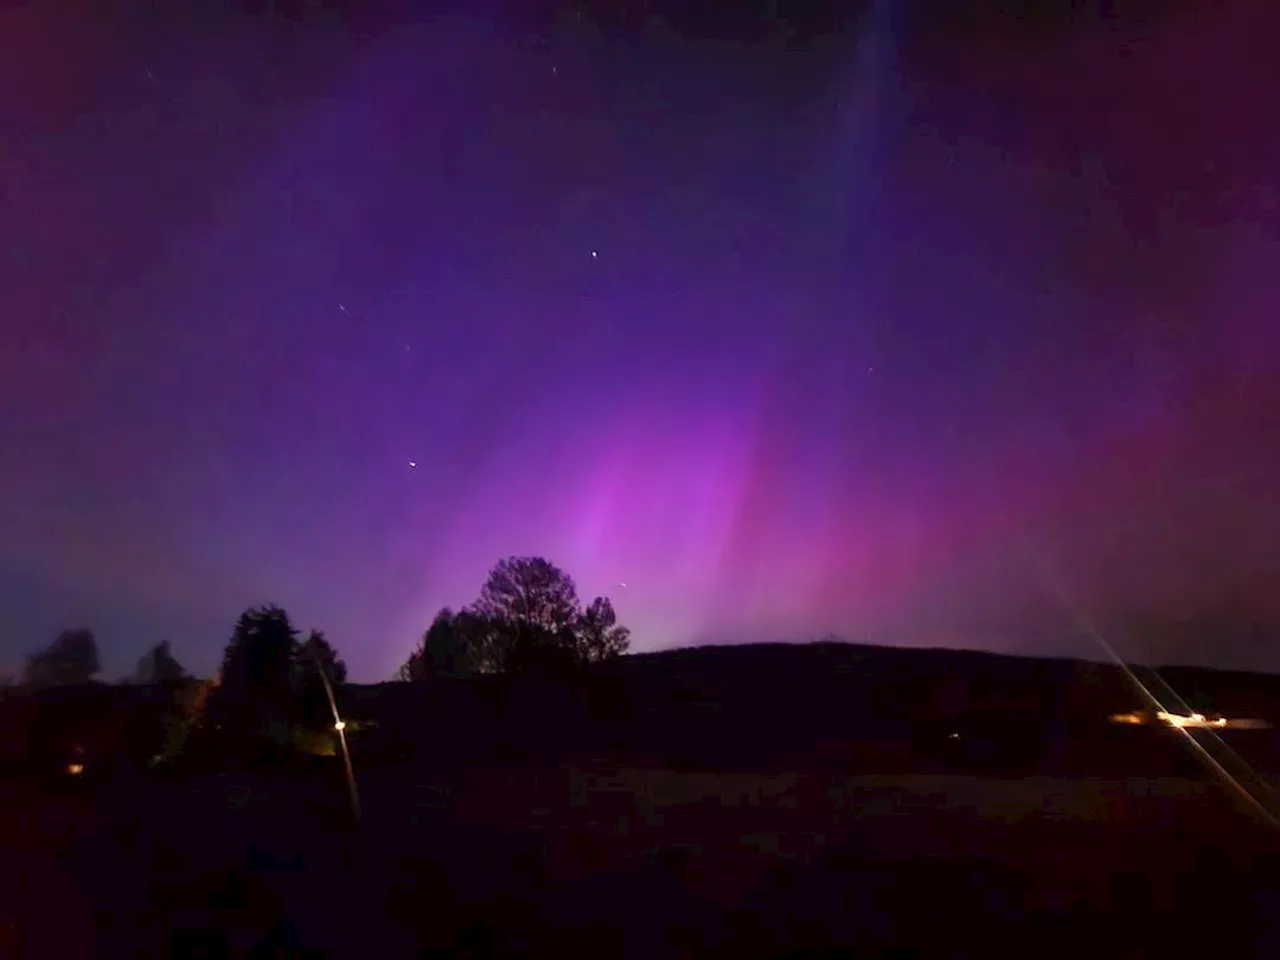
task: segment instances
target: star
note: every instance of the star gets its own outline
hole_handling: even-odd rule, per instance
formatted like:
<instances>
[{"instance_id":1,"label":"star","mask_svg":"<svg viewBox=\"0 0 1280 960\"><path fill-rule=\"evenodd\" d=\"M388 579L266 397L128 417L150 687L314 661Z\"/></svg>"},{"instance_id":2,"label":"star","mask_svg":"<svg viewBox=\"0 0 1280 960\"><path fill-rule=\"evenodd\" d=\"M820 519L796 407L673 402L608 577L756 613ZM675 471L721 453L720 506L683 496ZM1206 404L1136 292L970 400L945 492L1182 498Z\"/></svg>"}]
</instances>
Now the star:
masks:
<instances>
[{"instance_id":1,"label":"star","mask_svg":"<svg viewBox=\"0 0 1280 960\"><path fill-rule=\"evenodd\" d=\"M417 466L417 462L413 460L409 460L407 465L411 468L416 468Z\"/></svg>"},{"instance_id":2,"label":"star","mask_svg":"<svg viewBox=\"0 0 1280 960\"><path fill-rule=\"evenodd\" d=\"M598 255L596 250L592 250L591 253L591 258L596 259Z\"/></svg>"}]
</instances>

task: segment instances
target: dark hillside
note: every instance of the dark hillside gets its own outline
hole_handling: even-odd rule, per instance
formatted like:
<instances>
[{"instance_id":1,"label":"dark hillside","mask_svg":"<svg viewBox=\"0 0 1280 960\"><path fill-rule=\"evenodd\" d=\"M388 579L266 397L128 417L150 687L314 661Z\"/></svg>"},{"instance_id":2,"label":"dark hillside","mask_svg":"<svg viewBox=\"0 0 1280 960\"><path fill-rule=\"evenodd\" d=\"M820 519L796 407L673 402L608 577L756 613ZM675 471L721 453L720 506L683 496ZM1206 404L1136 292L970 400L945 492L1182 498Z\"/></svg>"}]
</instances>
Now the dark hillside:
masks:
<instances>
[{"instance_id":1,"label":"dark hillside","mask_svg":"<svg viewBox=\"0 0 1280 960\"><path fill-rule=\"evenodd\" d=\"M630 657L599 667L575 683L488 677L351 688L347 694L348 709L379 723L357 746L367 758L416 757L444 765L482 760L564 761L587 758L705 770L828 769L884 773L972 764L994 771L1058 774L1131 775L1183 772L1185 746L1162 728L1117 727L1108 717L1146 706L1138 689L1119 666L1078 661L1013 657L964 651L906 649L823 643L696 648ZM1280 698L1280 678L1188 668L1136 672L1171 707L1175 703L1158 677L1198 708L1267 719ZM1270 731L1234 731L1222 734L1258 761L1272 757Z\"/></svg>"}]
</instances>

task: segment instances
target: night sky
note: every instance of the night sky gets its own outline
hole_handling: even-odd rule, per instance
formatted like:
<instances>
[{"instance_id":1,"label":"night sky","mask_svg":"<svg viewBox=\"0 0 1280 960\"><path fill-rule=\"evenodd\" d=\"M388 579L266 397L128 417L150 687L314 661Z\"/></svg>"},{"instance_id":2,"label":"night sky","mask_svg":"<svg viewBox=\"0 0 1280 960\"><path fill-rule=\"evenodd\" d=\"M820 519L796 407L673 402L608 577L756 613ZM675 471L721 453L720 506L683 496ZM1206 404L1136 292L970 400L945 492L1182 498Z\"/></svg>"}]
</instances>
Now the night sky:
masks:
<instances>
[{"instance_id":1,"label":"night sky","mask_svg":"<svg viewBox=\"0 0 1280 960\"><path fill-rule=\"evenodd\" d=\"M322 627L362 681L389 677L441 606L469 603L500 556L540 553L573 574L583 595L610 594L638 649L839 634L856 640L1101 656L1080 625L1091 621L1126 655L1280 670L1280 318L1276 317L1280 85L1275 4L1132 4L1160 14L1026 16L1028 9L942 17L917 4L880 1L839 16L810 14L768 26L747 3L722 24L621 8L411 18L402 7L357 19L318 4L300 20L256 11L61 15L41 3L0 11L0 670L71 625L96 631L112 678L163 637L191 671L209 672L243 607L268 600L286 606L300 628ZM1206 625L1136 634L1135 622Z\"/></svg>"}]
</instances>

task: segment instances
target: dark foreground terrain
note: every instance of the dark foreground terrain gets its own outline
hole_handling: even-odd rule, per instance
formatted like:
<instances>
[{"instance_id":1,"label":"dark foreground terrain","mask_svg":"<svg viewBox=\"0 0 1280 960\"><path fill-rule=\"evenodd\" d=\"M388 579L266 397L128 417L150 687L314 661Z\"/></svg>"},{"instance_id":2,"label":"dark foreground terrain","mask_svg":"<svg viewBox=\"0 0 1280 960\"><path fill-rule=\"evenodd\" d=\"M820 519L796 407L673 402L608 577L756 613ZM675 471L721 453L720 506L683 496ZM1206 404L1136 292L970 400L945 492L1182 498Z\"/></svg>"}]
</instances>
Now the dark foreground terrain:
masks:
<instances>
[{"instance_id":1,"label":"dark foreground terrain","mask_svg":"<svg viewBox=\"0 0 1280 960\"><path fill-rule=\"evenodd\" d=\"M841 949L862 955L939 956L1150 956L1209 952L1233 956L1277 956L1280 901L1275 837L1212 783L1178 778L1008 780L950 775L701 774L626 768L490 766L436 779L410 768L372 772L362 782L365 816L358 829L348 822L340 785L249 773L205 776L185 783L156 779L104 785L95 797L52 796L10 783L3 795L3 928L7 955L49 956L268 955L403 956L436 949L442 955L768 956Z\"/></svg>"},{"instance_id":2,"label":"dark foreground terrain","mask_svg":"<svg viewBox=\"0 0 1280 960\"><path fill-rule=\"evenodd\" d=\"M795 955L1022 957L1280 956L1280 846L1276 829L1222 782L1179 733L1108 726L1103 711L1135 705L1092 668L971 660L995 668L957 672L955 657L902 678L865 650L719 653L630 666L632 678L596 693L549 693L525 684L495 697L481 685L368 688L349 697L379 724L356 751L363 818L355 824L338 760L282 770L146 773L122 763L96 781L53 786L19 778L0 783L0 956L680 956L769 957ZM1249 773L1255 794L1272 790L1275 744L1270 733L1234 739L1214 755ZM1202 696L1267 708L1267 682L1192 678Z\"/></svg>"}]
</instances>

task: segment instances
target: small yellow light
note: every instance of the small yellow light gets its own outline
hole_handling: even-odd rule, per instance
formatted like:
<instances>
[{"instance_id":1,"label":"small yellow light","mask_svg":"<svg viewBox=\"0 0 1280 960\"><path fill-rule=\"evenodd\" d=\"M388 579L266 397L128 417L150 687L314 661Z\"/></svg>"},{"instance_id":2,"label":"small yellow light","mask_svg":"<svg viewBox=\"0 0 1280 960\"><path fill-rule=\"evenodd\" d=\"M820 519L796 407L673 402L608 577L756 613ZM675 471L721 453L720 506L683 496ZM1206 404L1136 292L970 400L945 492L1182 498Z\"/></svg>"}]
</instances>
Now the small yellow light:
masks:
<instances>
[{"instance_id":1,"label":"small yellow light","mask_svg":"<svg viewBox=\"0 0 1280 960\"><path fill-rule=\"evenodd\" d=\"M1123 713L1111 715L1110 719L1112 723L1134 725L1141 725L1145 722L1142 715L1137 713Z\"/></svg>"},{"instance_id":2,"label":"small yellow light","mask_svg":"<svg viewBox=\"0 0 1280 960\"><path fill-rule=\"evenodd\" d=\"M67 765L67 773L71 775L80 775L83 771L83 765L79 763L71 763Z\"/></svg>"},{"instance_id":3,"label":"small yellow light","mask_svg":"<svg viewBox=\"0 0 1280 960\"><path fill-rule=\"evenodd\" d=\"M334 726L335 730L340 731L344 730L346 725L344 721L338 720Z\"/></svg>"}]
</instances>

